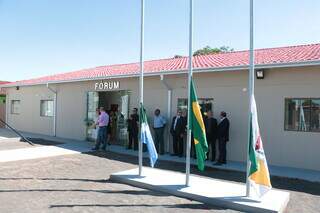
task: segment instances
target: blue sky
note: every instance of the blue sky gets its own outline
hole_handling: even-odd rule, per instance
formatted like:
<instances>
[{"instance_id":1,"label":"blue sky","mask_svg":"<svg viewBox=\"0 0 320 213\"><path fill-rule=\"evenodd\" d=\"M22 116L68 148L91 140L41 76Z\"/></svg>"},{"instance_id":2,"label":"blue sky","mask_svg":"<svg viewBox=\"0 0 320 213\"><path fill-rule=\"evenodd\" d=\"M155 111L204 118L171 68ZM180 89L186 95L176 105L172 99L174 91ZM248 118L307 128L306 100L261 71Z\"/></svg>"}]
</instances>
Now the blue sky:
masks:
<instances>
[{"instance_id":1,"label":"blue sky","mask_svg":"<svg viewBox=\"0 0 320 213\"><path fill-rule=\"evenodd\" d=\"M139 60L140 0L0 0L0 80L18 80L110 64L135 62ZM312 0L265 0L255 0L255 48L261 48L314 43L320 43L320 27L318 23L320 19L320 1ZM195 50L207 45L218 47L224 45L232 47L236 50L248 49L249 18L248 14L249 0L194 0L195 11L194 18L195 23L194 42ZM188 0L146 0L145 41L145 59L169 58L177 54L188 55Z\"/></svg>"}]
</instances>

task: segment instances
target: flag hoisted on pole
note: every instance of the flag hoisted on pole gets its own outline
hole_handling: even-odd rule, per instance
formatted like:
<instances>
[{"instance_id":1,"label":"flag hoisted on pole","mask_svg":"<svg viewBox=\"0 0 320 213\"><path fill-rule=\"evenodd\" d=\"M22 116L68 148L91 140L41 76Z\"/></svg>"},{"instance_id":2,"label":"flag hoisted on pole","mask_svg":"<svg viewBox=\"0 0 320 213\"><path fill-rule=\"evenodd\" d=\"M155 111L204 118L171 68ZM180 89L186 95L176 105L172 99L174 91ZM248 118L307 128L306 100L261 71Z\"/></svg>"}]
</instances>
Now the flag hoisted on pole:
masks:
<instances>
[{"instance_id":1,"label":"flag hoisted on pole","mask_svg":"<svg viewBox=\"0 0 320 213\"><path fill-rule=\"evenodd\" d=\"M146 112L142 103L140 106L140 119L141 131L141 139L140 137L141 144L146 144L148 149L151 167L155 167L154 166L158 158L158 156L154 143L150 130L147 119Z\"/></svg>"},{"instance_id":2,"label":"flag hoisted on pole","mask_svg":"<svg viewBox=\"0 0 320 213\"><path fill-rule=\"evenodd\" d=\"M141 23L140 48L140 77L139 81L140 93L140 106L143 107L144 98L143 95L144 84L143 86L144 76L144 6L145 8L144 0L141 0ZM142 159L143 161L142 154L143 145L141 140L139 143L139 176L143 175L142 174ZM142 131L140 130L141 137L142 139Z\"/></svg>"},{"instance_id":3,"label":"flag hoisted on pole","mask_svg":"<svg viewBox=\"0 0 320 213\"><path fill-rule=\"evenodd\" d=\"M256 103L255 98L253 93L251 99L250 121L250 125L249 147L248 154L249 156L250 168L248 176L248 179L250 186L249 188L253 189L254 195L252 192L249 196L253 195L253 197L257 197L259 198L263 196L267 192L271 189L271 185L269 172L262 141L259 128L257 112Z\"/></svg>"},{"instance_id":4,"label":"flag hoisted on pole","mask_svg":"<svg viewBox=\"0 0 320 213\"><path fill-rule=\"evenodd\" d=\"M204 166L206 158L207 158L208 146L206 138L205 126L203 120L202 114L201 113L200 106L198 101L193 79L191 79L191 85L189 86L190 94L189 98L191 103L191 107L189 111L188 116L190 119L188 125L188 129L190 129L193 135L193 140L195 148L197 160L198 169L202 171L204 170Z\"/></svg>"},{"instance_id":5,"label":"flag hoisted on pole","mask_svg":"<svg viewBox=\"0 0 320 213\"><path fill-rule=\"evenodd\" d=\"M258 121L256 102L255 100L254 91L255 84L254 83L255 78L254 71L254 44L253 21L254 13L253 4L253 0L250 0L250 56L249 79L249 99L248 132L247 160L247 169L246 192L246 196L249 197L252 195L251 190L252 188L256 194L254 196L259 198L269 190L271 189L271 185L269 172L265 155L262 143Z\"/></svg>"}]
</instances>

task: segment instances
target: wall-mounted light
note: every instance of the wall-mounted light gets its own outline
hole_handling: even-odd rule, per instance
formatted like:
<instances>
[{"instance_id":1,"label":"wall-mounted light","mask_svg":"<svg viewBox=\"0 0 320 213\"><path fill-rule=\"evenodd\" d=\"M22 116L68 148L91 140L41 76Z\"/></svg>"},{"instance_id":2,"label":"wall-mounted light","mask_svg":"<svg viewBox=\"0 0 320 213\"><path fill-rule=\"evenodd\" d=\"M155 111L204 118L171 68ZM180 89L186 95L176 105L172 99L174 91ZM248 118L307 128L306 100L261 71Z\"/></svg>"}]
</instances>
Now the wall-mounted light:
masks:
<instances>
[{"instance_id":1,"label":"wall-mounted light","mask_svg":"<svg viewBox=\"0 0 320 213\"><path fill-rule=\"evenodd\" d=\"M264 74L265 71L262 69L260 70L256 70L256 78L259 79L264 79L265 72Z\"/></svg>"}]
</instances>

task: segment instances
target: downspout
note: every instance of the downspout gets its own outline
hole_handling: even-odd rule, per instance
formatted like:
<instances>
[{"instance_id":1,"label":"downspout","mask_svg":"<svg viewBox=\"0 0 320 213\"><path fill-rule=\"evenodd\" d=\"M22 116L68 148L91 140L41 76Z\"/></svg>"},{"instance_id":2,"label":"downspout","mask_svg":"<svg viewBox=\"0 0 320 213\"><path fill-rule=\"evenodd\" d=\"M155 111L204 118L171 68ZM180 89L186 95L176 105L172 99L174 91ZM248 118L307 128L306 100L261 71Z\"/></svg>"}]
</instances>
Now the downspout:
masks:
<instances>
[{"instance_id":1,"label":"downspout","mask_svg":"<svg viewBox=\"0 0 320 213\"><path fill-rule=\"evenodd\" d=\"M49 83L47 83L47 87L54 95L54 108L53 123L53 136L56 137L56 133L57 131L56 132L57 127L56 129L57 125L57 91L53 89L49 86Z\"/></svg>"},{"instance_id":2,"label":"downspout","mask_svg":"<svg viewBox=\"0 0 320 213\"><path fill-rule=\"evenodd\" d=\"M9 98L9 94L6 89L6 93L5 91L6 95L5 99L6 103L5 117L6 115L5 120L6 121L4 122L9 123L9 110L12 110L8 108L10 108ZM5 128L8 128L6 125Z\"/></svg>"},{"instance_id":3,"label":"downspout","mask_svg":"<svg viewBox=\"0 0 320 213\"><path fill-rule=\"evenodd\" d=\"M161 82L167 90L167 111L168 123L170 122L172 114L171 110L172 102L172 89L165 80L164 77L164 75L160 75L160 78ZM170 132L169 134L170 129L170 125L167 125L168 134L166 134L166 147L165 147L167 152L170 153Z\"/></svg>"}]
</instances>

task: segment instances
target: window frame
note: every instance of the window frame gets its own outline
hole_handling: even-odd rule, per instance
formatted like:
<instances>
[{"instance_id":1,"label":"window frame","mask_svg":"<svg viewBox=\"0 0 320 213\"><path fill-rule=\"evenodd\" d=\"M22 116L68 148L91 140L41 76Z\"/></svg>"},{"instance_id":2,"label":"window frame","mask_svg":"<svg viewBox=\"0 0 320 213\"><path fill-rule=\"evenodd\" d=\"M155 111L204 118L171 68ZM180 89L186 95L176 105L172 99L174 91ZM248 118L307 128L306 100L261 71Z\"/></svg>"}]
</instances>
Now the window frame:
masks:
<instances>
[{"instance_id":1,"label":"window frame","mask_svg":"<svg viewBox=\"0 0 320 213\"><path fill-rule=\"evenodd\" d=\"M11 103L10 108L10 113L14 115L18 115L22 112L20 112L21 104L21 100L15 99L13 100L11 100L10 105ZM19 108L18 112L14 112L14 107L15 109L14 105L16 105L13 103L18 102L19 104Z\"/></svg>"},{"instance_id":2,"label":"window frame","mask_svg":"<svg viewBox=\"0 0 320 213\"><path fill-rule=\"evenodd\" d=\"M211 109L214 113L215 105L215 101L214 103L215 99L213 97L207 98L206 98L200 97L202 98L198 98L198 101L201 106L201 101L207 101L211 102L212 106L212 109ZM186 111L188 107L188 98L184 98L178 97L177 99L176 110L185 110L180 108L179 107L179 100L182 100L187 102L187 106Z\"/></svg>"},{"instance_id":3,"label":"window frame","mask_svg":"<svg viewBox=\"0 0 320 213\"><path fill-rule=\"evenodd\" d=\"M284 121L283 123L284 131L292 132L309 133L320 133L320 129L319 131L312 131L310 127L311 126L312 110L310 107L310 115L309 120L310 124L306 131L291 129L286 128L286 113L287 115L286 108L286 104L287 100L294 100L305 101L309 101L311 105L312 103L312 101L315 100L320 100L320 97L285 97L284 100Z\"/></svg>"},{"instance_id":4,"label":"window frame","mask_svg":"<svg viewBox=\"0 0 320 213\"><path fill-rule=\"evenodd\" d=\"M54 100L52 99L42 99L44 100L40 100L40 117L47 117L51 118L49 117L54 117ZM46 115L46 114L42 112L42 104L46 102L52 102L53 106L52 115Z\"/></svg>"}]
</instances>

